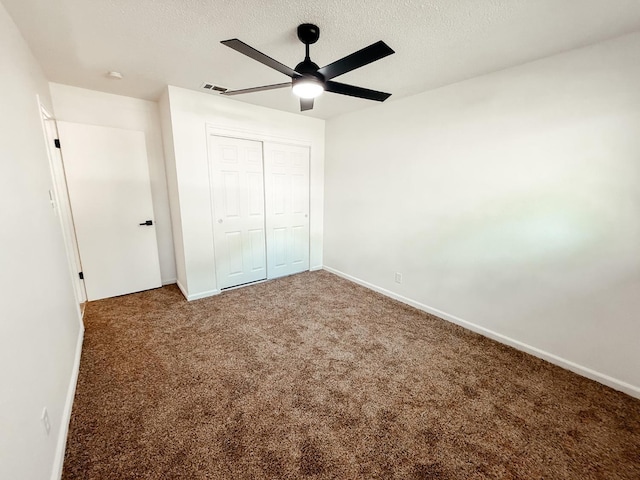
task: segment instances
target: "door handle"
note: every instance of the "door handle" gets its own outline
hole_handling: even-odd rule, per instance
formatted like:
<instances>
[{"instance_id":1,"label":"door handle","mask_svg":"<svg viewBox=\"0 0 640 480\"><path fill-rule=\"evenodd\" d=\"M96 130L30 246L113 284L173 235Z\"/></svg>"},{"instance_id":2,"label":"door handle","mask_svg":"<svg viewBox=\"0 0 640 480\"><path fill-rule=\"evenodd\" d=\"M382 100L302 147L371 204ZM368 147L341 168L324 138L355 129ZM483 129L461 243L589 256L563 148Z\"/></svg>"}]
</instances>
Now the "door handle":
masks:
<instances>
[{"instance_id":1,"label":"door handle","mask_svg":"<svg viewBox=\"0 0 640 480\"><path fill-rule=\"evenodd\" d=\"M138 224L141 226L151 226L153 225L153 221L151 220L146 220L145 222Z\"/></svg>"}]
</instances>

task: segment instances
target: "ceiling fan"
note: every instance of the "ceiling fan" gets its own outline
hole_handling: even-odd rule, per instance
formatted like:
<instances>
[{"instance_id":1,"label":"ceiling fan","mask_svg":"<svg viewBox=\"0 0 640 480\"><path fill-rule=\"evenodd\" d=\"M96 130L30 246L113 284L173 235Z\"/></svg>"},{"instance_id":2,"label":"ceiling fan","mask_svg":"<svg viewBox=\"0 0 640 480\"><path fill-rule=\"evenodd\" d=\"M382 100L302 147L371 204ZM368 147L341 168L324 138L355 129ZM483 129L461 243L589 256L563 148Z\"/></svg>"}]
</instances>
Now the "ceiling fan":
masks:
<instances>
[{"instance_id":1,"label":"ceiling fan","mask_svg":"<svg viewBox=\"0 0 640 480\"><path fill-rule=\"evenodd\" d=\"M309 52L309 45L317 42L321 31L316 25L306 23L298 26L297 33L299 40L305 44L305 59L293 69L262 53L238 39L225 40L221 43L271 68L291 77L291 81L282 83L231 91L225 91L222 95L235 95L291 87L294 94L300 98L300 111L312 110L314 99L324 91L382 102L392 94L336 82L331 79L395 53L388 45L381 41L375 43L321 68L310 59Z\"/></svg>"}]
</instances>

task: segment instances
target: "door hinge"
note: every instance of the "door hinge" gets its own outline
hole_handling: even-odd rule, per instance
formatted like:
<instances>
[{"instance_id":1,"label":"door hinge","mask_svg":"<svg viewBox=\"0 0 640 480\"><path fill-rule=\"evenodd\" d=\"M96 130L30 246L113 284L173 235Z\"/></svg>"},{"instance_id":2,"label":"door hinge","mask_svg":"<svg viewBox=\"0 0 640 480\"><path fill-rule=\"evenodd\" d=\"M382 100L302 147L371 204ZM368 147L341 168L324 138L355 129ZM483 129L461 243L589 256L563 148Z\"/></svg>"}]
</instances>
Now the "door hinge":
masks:
<instances>
[{"instance_id":1,"label":"door hinge","mask_svg":"<svg viewBox=\"0 0 640 480\"><path fill-rule=\"evenodd\" d=\"M56 148L60 149L61 147L60 140L58 139L54 139L54 144Z\"/></svg>"},{"instance_id":2,"label":"door hinge","mask_svg":"<svg viewBox=\"0 0 640 480\"><path fill-rule=\"evenodd\" d=\"M80 279L83 280L84 280L84 276L83 272L79 272L79 274L78 274Z\"/></svg>"}]
</instances>

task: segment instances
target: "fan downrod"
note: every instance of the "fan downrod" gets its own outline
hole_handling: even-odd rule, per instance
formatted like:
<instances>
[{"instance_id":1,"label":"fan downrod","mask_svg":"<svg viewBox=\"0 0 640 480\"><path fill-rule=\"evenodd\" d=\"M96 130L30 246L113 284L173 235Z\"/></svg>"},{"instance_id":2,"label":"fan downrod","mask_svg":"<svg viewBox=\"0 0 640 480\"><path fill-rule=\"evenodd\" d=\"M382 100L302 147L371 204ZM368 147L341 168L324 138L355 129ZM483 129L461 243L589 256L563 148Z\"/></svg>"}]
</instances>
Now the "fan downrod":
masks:
<instances>
[{"instance_id":1,"label":"fan downrod","mask_svg":"<svg viewBox=\"0 0 640 480\"><path fill-rule=\"evenodd\" d=\"M320 31L319 27L313 24L306 23L298 26L297 31L297 35L299 40L306 45L315 44L318 40L320 35Z\"/></svg>"}]
</instances>

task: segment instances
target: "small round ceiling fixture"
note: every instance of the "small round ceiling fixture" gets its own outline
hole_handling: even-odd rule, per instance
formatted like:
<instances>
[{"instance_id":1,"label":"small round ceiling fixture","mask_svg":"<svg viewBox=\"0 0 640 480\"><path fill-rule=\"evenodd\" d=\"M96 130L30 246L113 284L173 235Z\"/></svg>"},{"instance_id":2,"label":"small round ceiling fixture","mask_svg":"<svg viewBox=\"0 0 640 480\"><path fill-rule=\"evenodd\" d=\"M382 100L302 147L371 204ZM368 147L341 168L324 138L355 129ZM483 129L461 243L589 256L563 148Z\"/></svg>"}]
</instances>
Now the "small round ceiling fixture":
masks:
<instances>
[{"instance_id":1,"label":"small round ceiling fixture","mask_svg":"<svg viewBox=\"0 0 640 480\"><path fill-rule=\"evenodd\" d=\"M123 77L122 73L115 71L109 71L107 74L107 75L110 79L121 80L123 79Z\"/></svg>"}]
</instances>

